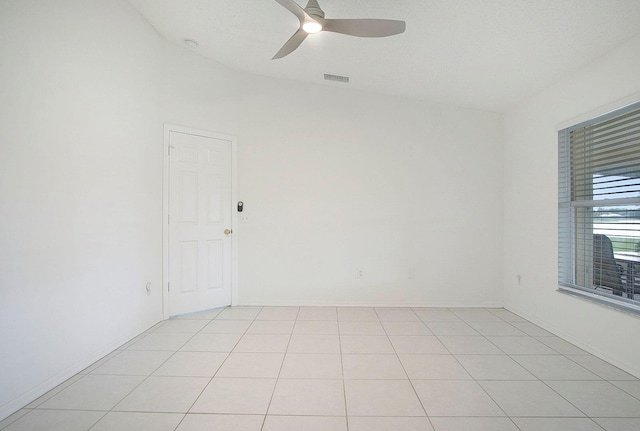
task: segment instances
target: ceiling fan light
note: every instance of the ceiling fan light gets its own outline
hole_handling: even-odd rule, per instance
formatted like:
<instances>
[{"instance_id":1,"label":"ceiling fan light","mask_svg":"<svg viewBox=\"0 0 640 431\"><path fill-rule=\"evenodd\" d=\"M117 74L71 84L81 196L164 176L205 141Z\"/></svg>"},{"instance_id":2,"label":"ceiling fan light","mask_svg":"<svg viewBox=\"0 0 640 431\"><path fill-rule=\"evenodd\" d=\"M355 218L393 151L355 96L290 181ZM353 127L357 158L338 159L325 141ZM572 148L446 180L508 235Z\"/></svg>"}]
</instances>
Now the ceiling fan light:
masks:
<instances>
[{"instance_id":1,"label":"ceiling fan light","mask_svg":"<svg viewBox=\"0 0 640 431\"><path fill-rule=\"evenodd\" d=\"M304 31L310 34L317 33L321 31L323 26L319 23L315 21L308 21L304 23L302 27Z\"/></svg>"}]
</instances>

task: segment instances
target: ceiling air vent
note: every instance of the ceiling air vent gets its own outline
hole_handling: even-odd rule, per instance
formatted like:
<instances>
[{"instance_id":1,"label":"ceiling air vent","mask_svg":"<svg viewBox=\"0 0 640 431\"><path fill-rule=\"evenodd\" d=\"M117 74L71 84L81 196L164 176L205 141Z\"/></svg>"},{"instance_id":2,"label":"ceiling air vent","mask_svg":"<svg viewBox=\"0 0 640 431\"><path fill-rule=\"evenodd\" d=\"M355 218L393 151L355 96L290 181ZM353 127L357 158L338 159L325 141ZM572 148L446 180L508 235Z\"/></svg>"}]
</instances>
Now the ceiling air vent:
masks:
<instances>
[{"instance_id":1,"label":"ceiling air vent","mask_svg":"<svg viewBox=\"0 0 640 431\"><path fill-rule=\"evenodd\" d=\"M347 84L350 82L350 78L348 76L344 76L332 74L325 73L324 76L324 80L337 82Z\"/></svg>"}]
</instances>

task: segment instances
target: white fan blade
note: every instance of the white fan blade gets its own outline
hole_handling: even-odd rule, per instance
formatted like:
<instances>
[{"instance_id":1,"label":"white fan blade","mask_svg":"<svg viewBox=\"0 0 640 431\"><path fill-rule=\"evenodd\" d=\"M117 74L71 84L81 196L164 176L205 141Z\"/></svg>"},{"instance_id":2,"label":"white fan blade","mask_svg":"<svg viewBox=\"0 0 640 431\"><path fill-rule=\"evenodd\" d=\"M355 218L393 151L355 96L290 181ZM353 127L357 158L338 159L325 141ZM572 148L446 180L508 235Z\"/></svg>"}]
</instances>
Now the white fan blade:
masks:
<instances>
[{"instance_id":1,"label":"white fan blade","mask_svg":"<svg viewBox=\"0 0 640 431\"><path fill-rule=\"evenodd\" d=\"M272 59L278 59L283 57L289 54L299 47L300 45L308 35L301 27L282 47L276 54Z\"/></svg>"},{"instance_id":2,"label":"white fan blade","mask_svg":"<svg viewBox=\"0 0 640 431\"><path fill-rule=\"evenodd\" d=\"M301 23L308 19L311 19L304 9L300 6L293 0L274 0L278 3L284 7L292 13L298 18Z\"/></svg>"},{"instance_id":3,"label":"white fan blade","mask_svg":"<svg viewBox=\"0 0 640 431\"><path fill-rule=\"evenodd\" d=\"M364 37L383 37L390 36L404 32L407 24L403 21L380 19L325 19L323 31L328 31L355 36Z\"/></svg>"}]
</instances>

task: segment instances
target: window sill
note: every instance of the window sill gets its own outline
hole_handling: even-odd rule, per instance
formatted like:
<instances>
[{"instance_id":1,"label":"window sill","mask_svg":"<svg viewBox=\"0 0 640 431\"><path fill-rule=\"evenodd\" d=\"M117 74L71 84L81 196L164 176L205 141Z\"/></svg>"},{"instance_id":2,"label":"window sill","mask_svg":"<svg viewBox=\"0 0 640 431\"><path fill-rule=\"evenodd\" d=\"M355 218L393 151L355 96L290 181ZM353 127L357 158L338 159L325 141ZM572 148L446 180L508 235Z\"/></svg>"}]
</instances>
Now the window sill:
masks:
<instances>
[{"instance_id":1,"label":"window sill","mask_svg":"<svg viewBox=\"0 0 640 431\"><path fill-rule=\"evenodd\" d=\"M557 291L566 294L577 297L612 308L616 310L640 316L640 302L626 298L615 297L605 293L595 293L591 291L578 289L573 287L559 286Z\"/></svg>"}]
</instances>

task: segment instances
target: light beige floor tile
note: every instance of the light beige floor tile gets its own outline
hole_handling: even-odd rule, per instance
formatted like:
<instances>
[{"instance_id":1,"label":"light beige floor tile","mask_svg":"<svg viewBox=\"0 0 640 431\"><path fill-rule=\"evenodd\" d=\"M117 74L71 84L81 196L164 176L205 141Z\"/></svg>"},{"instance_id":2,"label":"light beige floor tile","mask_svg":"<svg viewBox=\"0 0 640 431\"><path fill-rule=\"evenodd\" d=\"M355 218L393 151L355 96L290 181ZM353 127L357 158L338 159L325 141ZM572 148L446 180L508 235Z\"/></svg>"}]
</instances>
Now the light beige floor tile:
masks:
<instances>
[{"instance_id":1,"label":"light beige floor tile","mask_svg":"<svg viewBox=\"0 0 640 431\"><path fill-rule=\"evenodd\" d=\"M546 345L555 351L560 354L569 355L588 355L587 352L568 342L558 337L534 337L539 341Z\"/></svg>"},{"instance_id":2,"label":"light beige floor tile","mask_svg":"<svg viewBox=\"0 0 640 431\"><path fill-rule=\"evenodd\" d=\"M475 381L432 380L414 380L413 384L418 395L429 417L438 416L495 416L493 417L505 416L504 412L498 406Z\"/></svg>"},{"instance_id":3,"label":"light beige floor tile","mask_svg":"<svg viewBox=\"0 0 640 431\"><path fill-rule=\"evenodd\" d=\"M403 322L383 321L382 324L385 331L387 335L434 335L427 327L423 322L419 321L407 322Z\"/></svg>"},{"instance_id":4,"label":"light beige floor tile","mask_svg":"<svg viewBox=\"0 0 640 431\"><path fill-rule=\"evenodd\" d=\"M502 350L482 336L450 336L442 335L437 337L450 353L455 354L503 354Z\"/></svg>"},{"instance_id":5,"label":"light beige floor tile","mask_svg":"<svg viewBox=\"0 0 640 431\"><path fill-rule=\"evenodd\" d=\"M414 309L414 311L419 318L423 321L428 322L441 322L460 321L461 319L449 310L431 309Z\"/></svg>"},{"instance_id":6,"label":"light beige floor tile","mask_svg":"<svg viewBox=\"0 0 640 431\"><path fill-rule=\"evenodd\" d=\"M168 359L174 353L169 351L139 351L130 350L124 351L93 371L92 374L132 375L137 375L146 376L151 374Z\"/></svg>"},{"instance_id":7,"label":"light beige floor tile","mask_svg":"<svg viewBox=\"0 0 640 431\"><path fill-rule=\"evenodd\" d=\"M399 354L449 354L448 350L445 347L435 336L389 336L395 350Z\"/></svg>"},{"instance_id":8,"label":"light beige floor tile","mask_svg":"<svg viewBox=\"0 0 640 431\"><path fill-rule=\"evenodd\" d=\"M216 320L254 320L263 308L261 307L230 307L223 310L216 318Z\"/></svg>"},{"instance_id":9,"label":"light beige floor tile","mask_svg":"<svg viewBox=\"0 0 640 431\"><path fill-rule=\"evenodd\" d=\"M591 417L640 417L640 401L618 388L608 382L600 381L551 381L546 383L553 389L587 415Z\"/></svg>"},{"instance_id":10,"label":"light beige floor tile","mask_svg":"<svg viewBox=\"0 0 640 431\"><path fill-rule=\"evenodd\" d=\"M233 351L236 352L271 353L284 353L287 349L290 337L290 335L278 334L252 334L246 333L238 342Z\"/></svg>"},{"instance_id":11,"label":"light beige floor tile","mask_svg":"<svg viewBox=\"0 0 640 431\"><path fill-rule=\"evenodd\" d=\"M499 317L503 320L509 322L523 322L527 321L523 318L514 313L504 309L495 309L490 311L495 315Z\"/></svg>"},{"instance_id":12,"label":"light beige floor tile","mask_svg":"<svg viewBox=\"0 0 640 431\"><path fill-rule=\"evenodd\" d=\"M602 428L589 418L514 418L513 420L521 431L537 431L541 430L548 431L602 431Z\"/></svg>"},{"instance_id":13,"label":"light beige floor tile","mask_svg":"<svg viewBox=\"0 0 640 431\"><path fill-rule=\"evenodd\" d=\"M295 324L293 333L298 335L302 334L317 335L335 335L339 334L337 321L302 321L298 320Z\"/></svg>"},{"instance_id":14,"label":"light beige floor tile","mask_svg":"<svg viewBox=\"0 0 640 431\"><path fill-rule=\"evenodd\" d=\"M632 381L610 381L613 385L623 390L636 398L640 399L640 380L634 380Z\"/></svg>"},{"instance_id":15,"label":"light beige floor tile","mask_svg":"<svg viewBox=\"0 0 640 431\"><path fill-rule=\"evenodd\" d=\"M184 414L170 413L151 413L129 412L110 412L99 421L90 431L140 431L144 430L163 431L174 431L177 426L183 418Z\"/></svg>"},{"instance_id":16,"label":"light beige floor tile","mask_svg":"<svg viewBox=\"0 0 640 431\"><path fill-rule=\"evenodd\" d=\"M177 352L153 373L154 375L161 376L205 377L212 377L227 357L228 353L208 352Z\"/></svg>"},{"instance_id":17,"label":"light beige floor tile","mask_svg":"<svg viewBox=\"0 0 640 431\"><path fill-rule=\"evenodd\" d=\"M339 321L379 321L378 317L373 308L362 307L362 308L337 308L338 318Z\"/></svg>"},{"instance_id":18,"label":"light beige floor tile","mask_svg":"<svg viewBox=\"0 0 640 431\"><path fill-rule=\"evenodd\" d=\"M479 383L491 397L505 412L508 416L529 417L583 417L585 415L541 381L484 381Z\"/></svg>"},{"instance_id":19,"label":"light beige floor tile","mask_svg":"<svg viewBox=\"0 0 640 431\"><path fill-rule=\"evenodd\" d=\"M345 380L344 384L347 404L348 416L366 416L370 417L377 416L425 416L424 410L412 386L408 380Z\"/></svg>"},{"instance_id":20,"label":"light beige floor tile","mask_svg":"<svg viewBox=\"0 0 640 431\"><path fill-rule=\"evenodd\" d=\"M456 380L470 380L472 378L460 364L453 355L400 355L400 358L406 372L410 379L422 379L427 380L436 379L441 380L445 379Z\"/></svg>"},{"instance_id":21,"label":"light beige floor tile","mask_svg":"<svg viewBox=\"0 0 640 431\"><path fill-rule=\"evenodd\" d=\"M518 429L510 419L505 417L501 418L485 417L431 417L431 421L436 431L519 431ZM538 430L543 431L543 429Z\"/></svg>"},{"instance_id":22,"label":"light beige floor tile","mask_svg":"<svg viewBox=\"0 0 640 431\"><path fill-rule=\"evenodd\" d=\"M102 411L76 411L70 410L66 411L58 410L41 410L37 409L21 417L7 427L2 431L39 431L43 430L50 431L86 431L102 417L106 413Z\"/></svg>"},{"instance_id":23,"label":"light beige floor tile","mask_svg":"<svg viewBox=\"0 0 640 431\"><path fill-rule=\"evenodd\" d=\"M477 322L473 321L468 323L469 325L482 335L487 336L525 336L526 334L518 329L510 323L506 322Z\"/></svg>"},{"instance_id":24,"label":"light beige floor tile","mask_svg":"<svg viewBox=\"0 0 640 431\"><path fill-rule=\"evenodd\" d=\"M636 431L640 429L640 418L595 418L594 421L596 422L607 431Z\"/></svg>"},{"instance_id":25,"label":"light beige floor tile","mask_svg":"<svg viewBox=\"0 0 640 431\"><path fill-rule=\"evenodd\" d=\"M29 409L38 407L44 402L52 397L79 380L84 377L84 374L78 374L63 382L35 400L28 404L25 408Z\"/></svg>"},{"instance_id":26,"label":"light beige floor tile","mask_svg":"<svg viewBox=\"0 0 640 431\"><path fill-rule=\"evenodd\" d=\"M408 378L401 363L396 355L374 354L343 354L342 358L344 374L344 379L375 379L379 380L386 379L392 379L399 380Z\"/></svg>"},{"instance_id":27,"label":"light beige floor tile","mask_svg":"<svg viewBox=\"0 0 640 431\"><path fill-rule=\"evenodd\" d=\"M279 321L296 321L299 309L298 307L264 307L256 317L256 320Z\"/></svg>"},{"instance_id":28,"label":"light beige floor tile","mask_svg":"<svg viewBox=\"0 0 640 431\"><path fill-rule=\"evenodd\" d=\"M295 320L287 321L255 320L251 325L247 331L247 334L285 334L290 335L293 331Z\"/></svg>"},{"instance_id":29,"label":"light beige floor tile","mask_svg":"<svg viewBox=\"0 0 640 431\"><path fill-rule=\"evenodd\" d=\"M325 320L336 321L338 317L337 313L337 309L334 307L301 307L297 316L297 320Z\"/></svg>"},{"instance_id":30,"label":"light beige floor tile","mask_svg":"<svg viewBox=\"0 0 640 431\"><path fill-rule=\"evenodd\" d=\"M189 413L210 413L233 414L266 414L273 392L276 381L275 379L226 378L222 378L214 377L194 404Z\"/></svg>"},{"instance_id":31,"label":"light beige floor tile","mask_svg":"<svg viewBox=\"0 0 640 431\"><path fill-rule=\"evenodd\" d=\"M403 322L420 321L417 315L409 308L376 308L375 310L378 317L381 322Z\"/></svg>"},{"instance_id":32,"label":"light beige floor tile","mask_svg":"<svg viewBox=\"0 0 640 431\"><path fill-rule=\"evenodd\" d=\"M0 431L50 430L91 431L163 430L192 431L217 428L232 431L326 431L530 431L534 430L553 431L637 431L640 427L640 380L633 376L504 309L467 309L339 307L234 307L175 317L153 326L0 423Z\"/></svg>"},{"instance_id":33,"label":"light beige floor tile","mask_svg":"<svg viewBox=\"0 0 640 431\"><path fill-rule=\"evenodd\" d=\"M176 431L203 431L207 430L216 431L260 431L264 420L264 415L241 415L219 414L187 414Z\"/></svg>"},{"instance_id":34,"label":"light beige floor tile","mask_svg":"<svg viewBox=\"0 0 640 431\"><path fill-rule=\"evenodd\" d=\"M349 431L433 431L429 419L425 417L349 417L348 421L349 425Z\"/></svg>"},{"instance_id":35,"label":"light beige floor tile","mask_svg":"<svg viewBox=\"0 0 640 431\"><path fill-rule=\"evenodd\" d=\"M521 331L530 336L541 337L546 337L553 336L553 334L534 324L529 322L524 321L522 322L511 322L512 325Z\"/></svg>"},{"instance_id":36,"label":"light beige floor tile","mask_svg":"<svg viewBox=\"0 0 640 431\"><path fill-rule=\"evenodd\" d=\"M34 410L24 408L17 411L0 421L0 430L4 429L9 425L16 421L28 413L32 412Z\"/></svg>"},{"instance_id":37,"label":"light beige floor tile","mask_svg":"<svg viewBox=\"0 0 640 431\"><path fill-rule=\"evenodd\" d=\"M567 357L597 375L606 380L637 380L637 378L614 366L601 359L591 355L567 355Z\"/></svg>"},{"instance_id":38,"label":"light beige floor tile","mask_svg":"<svg viewBox=\"0 0 640 431\"><path fill-rule=\"evenodd\" d=\"M281 379L277 382L269 410L269 415L314 416L345 416L345 405L343 385L341 380L325 380L317 379L313 380L301 379Z\"/></svg>"},{"instance_id":39,"label":"light beige floor tile","mask_svg":"<svg viewBox=\"0 0 640 431\"><path fill-rule=\"evenodd\" d=\"M174 319L170 319L162 322L154 328L152 332L161 332L184 333L189 333L194 334L202 329L208 323L206 320Z\"/></svg>"},{"instance_id":40,"label":"light beige floor tile","mask_svg":"<svg viewBox=\"0 0 640 431\"><path fill-rule=\"evenodd\" d=\"M164 323L164 320L161 320L152 326L148 328L145 332L146 333L155 332L153 331Z\"/></svg>"},{"instance_id":41,"label":"light beige floor tile","mask_svg":"<svg viewBox=\"0 0 640 431\"><path fill-rule=\"evenodd\" d=\"M241 377L264 378L277 378L284 358L284 353L238 353L232 352L218 371L216 377Z\"/></svg>"},{"instance_id":42,"label":"light beige floor tile","mask_svg":"<svg viewBox=\"0 0 640 431\"><path fill-rule=\"evenodd\" d=\"M209 378L195 377L172 377L150 376L118 404L113 410L118 411L149 412L186 413L201 392L210 380Z\"/></svg>"},{"instance_id":43,"label":"light beige floor tile","mask_svg":"<svg viewBox=\"0 0 640 431\"><path fill-rule=\"evenodd\" d=\"M452 312L458 317L462 320L466 322L503 322L503 320L494 314L489 310L483 309L453 309Z\"/></svg>"},{"instance_id":44,"label":"light beige floor tile","mask_svg":"<svg viewBox=\"0 0 640 431\"><path fill-rule=\"evenodd\" d=\"M38 408L55 409L86 410L108 410L112 408L124 397L143 381L144 377L138 376L87 375L86 375L60 392L41 404Z\"/></svg>"},{"instance_id":45,"label":"light beige floor tile","mask_svg":"<svg viewBox=\"0 0 640 431\"><path fill-rule=\"evenodd\" d=\"M103 365L107 362L119 355L126 350L122 349L117 350L113 351L108 354L88 367L78 373L79 374L89 374L99 367ZM136 341L144 337L136 337ZM146 333L143 334L146 336ZM132 344L134 343L129 343Z\"/></svg>"},{"instance_id":46,"label":"light beige floor tile","mask_svg":"<svg viewBox=\"0 0 640 431\"><path fill-rule=\"evenodd\" d=\"M225 308L214 308L216 309L211 309L198 312L185 314L176 316L172 316L171 319L176 319L199 320L211 320L218 316Z\"/></svg>"},{"instance_id":47,"label":"light beige floor tile","mask_svg":"<svg viewBox=\"0 0 640 431\"><path fill-rule=\"evenodd\" d=\"M371 335L385 336L386 334L380 322L374 321L340 321L339 324L340 335Z\"/></svg>"},{"instance_id":48,"label":"light beige floor tile","mask_svg":"<svg viewBox=\"0 0 640 431\"><path fill-rule=\"evenodd\" d=\"M267 415L262 431L347 431L346 418L342 417L298 416L279 416Z\"/></svg>"},{"instance_id":49,"label":"light beige floor tile","mask_svg":"<svg viewBox=\"0 0 640 431\"><path fill-rule=\"evenodd\" d=\"M190 333L161 333L154 332L146 334L146 336L135 343L131 344L128 348L128 350L153 350L176 351L186 344L186 342L194 335Z\"/></svg>"},{"instance_id":50,"label":"light beige floor tile","mask_svg":"<svg viewBox=\"0 0 640 431\"><path fill-rule=\"evenodd\" d=\"M506 355L455 355L458 360L461 364L472 377L477 380L537 380L536 377L515 361Z\"/></svg>"},{"instance_id":51,"label":"light beige floor tile","mask_svg":"<svg viewBox=\"0 0 640 431\"><path fill-rule=\"evenodd\" d=\"M394 349L387 336L367 335L341 335L340 337L341 349L342 353L395 353Z\"/></svg>"},{"instance_id":52,"label":"light beige floor tile","mask_svg":"<svg viewBox=\"0 0 640 431\"><path fill-rule=\"evenodd\" d=\"M280 374L280 378L327 379L342 379L342 362L340 354L309 354L287 353L284 360Z\"/></svg>"},{"instance_id":53,"label":"light beige floor tile","mask_svg":"<svg viewBox=\"0 0 640 431\"><path fill-rule=\"evenodd\" d=\"M507 354L542 354L549 355L558 354L554 350L544 344L536 339L528 336L491 336L486 338Z\"/></svg>"},{"instance_id":54,"label":"light beige floor tile","mask_svg":"<svg viewBox=\"0 0 640 431\"><path fill-rule=\"evenodd\" d=\"M338 334L330 335L308 335L292 334L287 351L291 353L340 353L341 348L340 345L340 338Z\"/></svg>"},{"instance_id":55,"label":"light beige floor tile","mask_svg":"<svg viewBox=\"0 0 640 431\"><path fill-rule=\"evenodd\" d=\"M180 350L183 351L199 351L222 352L231 352L242 336L242 334L228 334L206 333L199 333L189 340Z\"/></svg>"},{"instance_id":56,"label":"light beige floor tile","mask_svg":"<svg viewBox=\"0 0 640 431\"><path fill-rule=\"evenodd\" d=\"M443 335L461 335L474 336L481 335L467 323L463 321L460 320L456 321L425 321L427 326L432 332L434 334L438 336Z\"/></svg>"},{"instance_id":57,"label":"light beige floor tile","mask_svg":"<svg viewBox=\"0 0 640 431\"><path fill-rule=\"evenodd\" d=\"M201 331L201 333L240 334L245 333L251 325L252 321L248 320L213 320L204 327Z\"/></svg>"},{"instance_id":58,"label":"light beige floor tile","mask_svg":"<svg viewBox=\"0 0 640 431\"><path fill-rule=\"evenodd\" d=\"M598 376L590 372L581 366L561 355L512 355L511 357L522 366L541 380L602 380Z\"/></svg>"}]
</instances>

